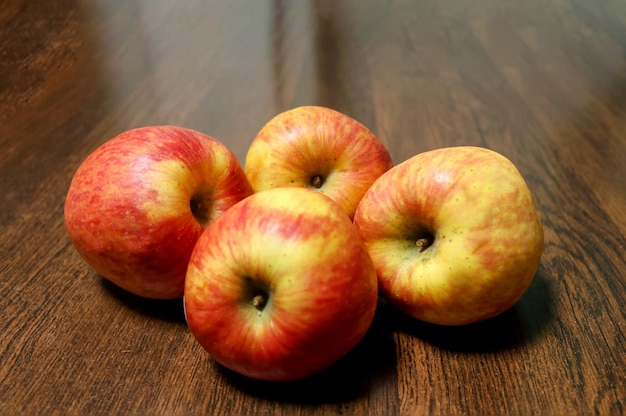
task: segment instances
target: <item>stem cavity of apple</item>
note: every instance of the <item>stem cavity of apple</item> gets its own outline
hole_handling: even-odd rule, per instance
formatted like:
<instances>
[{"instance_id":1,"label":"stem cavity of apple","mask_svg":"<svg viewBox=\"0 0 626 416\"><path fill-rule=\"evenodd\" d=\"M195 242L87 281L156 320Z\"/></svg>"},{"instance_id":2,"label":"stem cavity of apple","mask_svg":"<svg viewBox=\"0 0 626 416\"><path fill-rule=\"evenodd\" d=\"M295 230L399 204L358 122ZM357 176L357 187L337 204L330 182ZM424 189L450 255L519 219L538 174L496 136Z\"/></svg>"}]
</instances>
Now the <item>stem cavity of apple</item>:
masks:
<instances>
[{"instance_id":1,"label":"stem cavity of apple","mask_svg":"<svg viewBox=\"0 0 626 416\"><path fill-rule=\"evenodd\" d=\"M190 203L190 207L192 214L197 221L205 227L210 221L211 199L203 194L196 194L191 198Z\"/></svg>"}]
</instances>

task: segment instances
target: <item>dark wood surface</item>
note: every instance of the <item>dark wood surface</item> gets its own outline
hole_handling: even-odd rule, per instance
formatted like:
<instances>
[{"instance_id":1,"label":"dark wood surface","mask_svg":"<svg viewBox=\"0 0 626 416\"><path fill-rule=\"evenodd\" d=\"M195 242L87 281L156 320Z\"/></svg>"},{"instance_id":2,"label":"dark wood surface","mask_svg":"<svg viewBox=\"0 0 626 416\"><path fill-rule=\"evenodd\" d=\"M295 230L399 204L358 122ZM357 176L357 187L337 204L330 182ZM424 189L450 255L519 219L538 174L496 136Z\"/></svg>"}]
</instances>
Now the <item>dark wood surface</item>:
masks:
<instances>
[{"instance_id":1,"label":"dark wood surface","mask_svg":"<svg viewBox=\"0 0 626 416\"><path fill-rule=\"evenodd\" d=\"M0 222L0 415L23 415L384 414L626 415L625 287L626 175L626 3L622 0L331 1L3 0L0 4ZM438 327L414 321L382 306L368 335L356 349L328 371L313 379L282 385L250 381L219 368L197 344L186 326L179 301L157 302L136 298L105 282L82 261L68 240L63 223L63 202L71 178L79 163L97 146L125 129L154 124L174 124L202 130L227 144L243 163L248 145L263 123L283 110L305 104L325 105L349 114L373 130L388 147L395 163L435 147L469 144L488 147L504 154L516 164L533 191L545 230L546 243L541 265L528 292L511 310L487 322L463 327Z\"/></svg>"}]
</instances>

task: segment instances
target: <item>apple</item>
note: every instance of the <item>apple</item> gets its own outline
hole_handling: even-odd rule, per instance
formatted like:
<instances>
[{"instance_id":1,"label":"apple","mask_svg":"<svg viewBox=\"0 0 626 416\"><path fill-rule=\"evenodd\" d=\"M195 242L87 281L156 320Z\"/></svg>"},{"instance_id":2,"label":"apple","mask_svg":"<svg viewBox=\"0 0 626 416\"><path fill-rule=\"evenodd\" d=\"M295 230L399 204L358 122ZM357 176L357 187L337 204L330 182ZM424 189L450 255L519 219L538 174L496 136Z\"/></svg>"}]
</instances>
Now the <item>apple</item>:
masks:
<instances>
[{"instance_id":1,"label":"apple","mask_svg":"<svg viewBox=\"0 0 626 416\"><path fill-rule=\"evenodd\" d=\"M255 192L280 187L300 187L312 189L325 194L339 205L351 219L360 199L375 179L392 166L392 161L389 153L385 146L373 133L358 121L340 112L320 106L302 106L280 113L265 124L253 140L247 152L245 163L245 172Z\"/></svg>"},{"instance_id":2,"label":"apple","mask_svg":"<svg viewBox=\"0 0 626 416\"><path fill-rule=\"evenodd\" d=\"M194 244L206 226L230 207L253 192L240 164L233 153L222 143L204 133L176 126L148 126L126 131L102 144L81 163L74 175L67 193L64 210L65 225L71 241L80 255L97 273L129 292L143 297L157 299L172 299L182 297L187 266Z\"/></svg>"},{"instance_id":3,"label":"apple","mask_svg":"<svg viewBox=\"0 0 626 416\"><path fill-rule=\"evenodd\" d=\"M186 320L193 335L215 361L235 372L254 379L274 381L285 381L306 378L324 370L350 351L363 337L371 324L377 304L377 278L372 262L351 220L333 201L318 192L302 188L277 188L256 193L233 206L208 226L199 239L192 254L186 278L184 302Z\"/></svg>"},{"instance_id":4,"label":"apple","mask_svg":"<svg viewBox=\"0 0 626 416\"><path fill-rule=\"evenodd\" d=\"M355 214L354 223L368 249L377 272L381 297L405 313L422 321L445 325L461 325L480 321L500 314L515 304L527 289L539 265L543 247L543 231L529 188L514 164L499 153L483 148L466 146L437 149L418 154L397 165L378 178L362 199Z\"/></svg>"}]
</instances>

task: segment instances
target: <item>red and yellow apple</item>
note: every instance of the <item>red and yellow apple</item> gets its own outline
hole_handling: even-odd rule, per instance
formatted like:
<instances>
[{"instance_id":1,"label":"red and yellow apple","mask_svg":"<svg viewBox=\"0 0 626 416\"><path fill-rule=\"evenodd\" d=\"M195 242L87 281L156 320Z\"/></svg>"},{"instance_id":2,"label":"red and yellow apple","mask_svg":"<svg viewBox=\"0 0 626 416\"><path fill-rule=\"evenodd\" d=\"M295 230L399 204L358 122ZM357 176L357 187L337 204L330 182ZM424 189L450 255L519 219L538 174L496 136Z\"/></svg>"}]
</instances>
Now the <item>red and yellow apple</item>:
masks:
<instances>
[{"instance_id":1,"label":"red and yellow apple","mask_svg":"<svg viewBox=\"0 0 626 416\"><path fill-rule=\"evenodd\" d=\"M384 144L368 129L358 121L342 113L328 108L316 106L302 106L280 113L265 124L253 140L246 155L245 171L255 192L280 187L300 187L312 189L325 194L339 205L351 219L357 206L363 195L376 178L392 166L392 160Z\"/></svg>"},{"instance_id":2,"label":"red and yellow apple","mask_svg":"<svg viewBox=\"0 0 626 416\"><path fill-rule=\"evenodd\" d=\"M99 274L127 291L143 297L159 299L179 298L183 296L185 275L192 249L201 233L208 224L237 202L250 195L252 190L243 170L235 156L224 144L200 132L176 126L149 126L126 131L104 143L86 158L75 172L66 197L64 214L66 228L72 242L80 255Z\"/></svg>"},{"instance_id":3,"label":"red and yellow apple","mask_svg":"<svg viewBox=\"0 0 626 416\"><path fill-rule=\"evenodd\" d=\"M235 205L210 224L198 240L192 255L186 277L184 302L186 318L191 331L201 346L220 364L236 372L255 379L279 381L302 379L324 370L350 351L363 337L371 324L377 304L377 281L375 271L366 249L348 216L330 199L314 191L301 188L277 188L256 193Z\"/></svg>"},{"instance_id":4,"label":"red and yellow apple","mask_svg":"<svg viewBox=\"0 0 626 416\"><path fill-rule=\"evenodd\" d=\"M377 272L381 296L400 310L420 320L443 325L467 324L487 319L503 312L515 304L527 289L539 265L543 247L543 232L530 190L517 168L501 154L484 148L462 146L438 149L418 154L394 167L377 179L361 200L353 220L371 256Z\"/></svg>"}]
</instances>

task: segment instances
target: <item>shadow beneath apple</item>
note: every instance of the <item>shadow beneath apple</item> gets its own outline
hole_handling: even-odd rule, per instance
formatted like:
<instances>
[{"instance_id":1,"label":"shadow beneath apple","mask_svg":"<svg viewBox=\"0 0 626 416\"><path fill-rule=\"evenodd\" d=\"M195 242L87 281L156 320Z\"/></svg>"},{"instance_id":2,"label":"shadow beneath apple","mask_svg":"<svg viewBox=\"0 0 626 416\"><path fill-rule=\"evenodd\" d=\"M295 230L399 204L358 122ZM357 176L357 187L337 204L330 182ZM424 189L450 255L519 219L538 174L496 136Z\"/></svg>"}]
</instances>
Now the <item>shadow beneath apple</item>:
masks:
<instances>
[{"instance_id":1,"label":"shadow beneath apple","mask_svg":"<svg viewBox=\"0 0 626 416\"><path fill-rule=\"evenodd\" d=\"M382 321L377 313L370 328L363 339L352 351L326 370L314 376L301 380L289 382L271 382L252 379L236 373L221 366L216 366L225 380L238 390L250 395L261 399L306 405L310 405L345 402L358 397L371 397L375 386L397 383L396 358L395 342L386 322Z\"/></svg>"},{"instance_id":2,"label":"shadow beneath apple","mask_svg":"<svg viewBox=\"0 0 626 416\"><path fill-rule=\"evenodd\" d=\"M160 300L144 298L133 294L121 288L105 278L101 277L101 285L109 295L126 306L128 308L136 312L149 317L175 323L181 323L186 325L186 321L184 315L183 302L182 298L170 300Z\"/></svg>"},{"instance_id":3,"label":"shadow beneath apple","mask_svg":"<svg viewBox=\"0 0 626 416\"><path fill-rule=\"evenodd\" d=\"M472 324L457 326L446 326L432 324L417 320L404 314L387 304L381 306L381 311L392 330L397 331L413 336L439 348L461 352L493 352L511 349L534 342L541 334L548 323L554 319L553 298L551 283L545 275L544 270L540 267L530 286L522 297L512 308L497 316L484 321Z\"/></svg>"}]
</instances>

